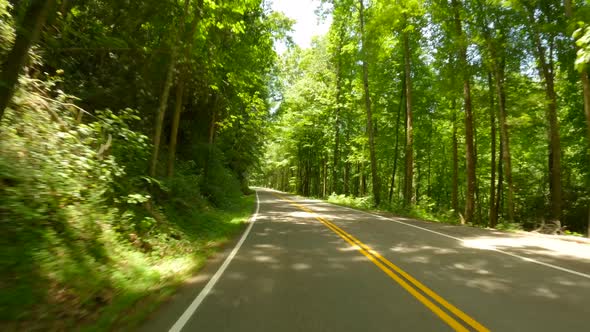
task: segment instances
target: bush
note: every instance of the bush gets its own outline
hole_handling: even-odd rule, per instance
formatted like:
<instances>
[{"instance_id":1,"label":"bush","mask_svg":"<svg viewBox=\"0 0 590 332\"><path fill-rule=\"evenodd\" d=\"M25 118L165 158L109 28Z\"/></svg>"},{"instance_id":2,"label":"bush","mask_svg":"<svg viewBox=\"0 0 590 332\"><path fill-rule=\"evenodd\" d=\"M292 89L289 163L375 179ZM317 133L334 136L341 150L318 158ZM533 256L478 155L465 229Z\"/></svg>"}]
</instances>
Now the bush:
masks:
<instances>
[{"instance_id":1,"label":"bush","mask_svg":"<svg viewBox=\"0 0 590 332\"><path fill-rule=\"evenodd\" d=\"M201 182L201 191L209 200L214 206L222 208L230 208L242 196L241 185L236 176L226 166L224 162L222 153L216 149L211 149L211 154Z\"/></svg>"},{"instance_id":2,"label":"bush","mask_svg":"<svg viewBox=\"0 0 590 332\"><path fill-rule=\"evenodd\" d=\"M343 195L339 195L332 193L328 198L328 202L357 208L364 209L369 209L373 206L373 202L372 197L368 196L369 197L356 197Z\"/></svg>"}]
</instances>

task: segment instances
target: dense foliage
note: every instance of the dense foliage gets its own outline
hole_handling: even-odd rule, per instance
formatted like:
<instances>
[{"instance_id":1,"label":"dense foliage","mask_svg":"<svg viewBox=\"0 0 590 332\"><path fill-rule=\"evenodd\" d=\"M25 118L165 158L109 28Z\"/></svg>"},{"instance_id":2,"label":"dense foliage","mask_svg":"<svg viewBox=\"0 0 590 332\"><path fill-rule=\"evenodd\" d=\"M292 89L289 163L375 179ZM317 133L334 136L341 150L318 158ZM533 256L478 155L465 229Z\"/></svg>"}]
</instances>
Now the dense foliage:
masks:
<instances>
[{"instance_id":1,"label":"dense foliage","mask_svg":"<svg viewBox=\"0 0 590 332\"><path fill-rule=\"evenodd\" d=\"M205 256L238 229L253 207L248 184L252 177L260 184L365 208L377 207L423 217L494 227L515 226L529 228L546 221L564 225L568 231L586 233L590 217L590 82L587 65L590 60L590 8L586 2L547 0L324 0L320 11L333 17L329 34L316 39L308 50L291 47L279 58L272 47L277 40L287 41L292 21L270 10L268 1L259 0L28 0L18 1L0 0L0 270L0 330L131 329L138 319L203 262Z\"/></svg>"},{"instance_id":2,"label":"dense foliage","mask_svg":"<svg viewBox=\"0 0 590 332\"><path fill-rule=\"evenodd\" d=\"M494 1L486 0L404 1L382 0L334 0L324 2L324 10L331 12L333 23L327 36L316 39L311 49L290 51L284 56L281 68L282 100L273 118L273 133L259 181L279 189L348 202L360 197L359 205L364 206L367 198L382 208L434 218L461 220L466 223L497 227L515 223L529 229L542 222L558 221L570 231L585 233L589 219L590 195L590 87L588 81L588 27L590 9L586 2L543 0Z\"/></svg>"},{"instance_id":3,"label":"dense foliage","mask_svg":"<svg viewBox=\"0 0 590 332\"><path fill-rule=\"evenodd\" d=\"M131 328L134 319L129 310L137 316L151 308L200 265L210 252L237 230L252 210L253 197L248 187L248 174L261 156L269 109L270 88L277 58L273 48L275 40L284 38L291 22L259 0L239 1L186 0L182 1L58 0L0 1L0 209L0 270L0 330L69 330L87 325L98 329Z\"/></svg>"}]
</instances>

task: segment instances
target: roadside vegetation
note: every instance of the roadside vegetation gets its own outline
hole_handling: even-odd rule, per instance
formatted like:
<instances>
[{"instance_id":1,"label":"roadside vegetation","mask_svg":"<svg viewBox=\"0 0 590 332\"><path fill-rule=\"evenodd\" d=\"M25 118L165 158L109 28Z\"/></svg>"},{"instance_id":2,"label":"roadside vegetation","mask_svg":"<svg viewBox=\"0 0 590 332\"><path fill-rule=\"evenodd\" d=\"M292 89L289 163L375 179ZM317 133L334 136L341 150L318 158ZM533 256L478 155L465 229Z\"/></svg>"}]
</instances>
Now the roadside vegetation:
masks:
<instances>
[{"instance_id":1,"label":"roadside vegetation","mask_svg":"<svg viewBox=\"0 0 590 332\"><path fill-rule=\"evenodd\" d=\"M293 22L263 0L80 0L0 0L0 305L0 331L131 330L226 241L239 232L255 205L250 182L365 209L375 208L419 218L497 228L533 229L540 224L554 225L554 230L587 235L590 221L590 81L587 65L590 61L590 8L587 3L566 0L450 1L323 0L317 13L332 18L331 30L305 50L293 45L288 35ZM279 57L273 46L280 41L288 50Z\"/></svg>"},{"instance_id":2,"label":"roadside vegetation","mask_svg":"<svg viewBox=\"0 0 590 332\"><path fill-rule=\"evenodd\" d=\"M486 227L536 229L542 226L552 231L588 234L590 225L590 82L588 77L590 8L586 2L513 0L509 1L452 0L448 1L324 0L320 12L331 12L333 22L327 35L317 38L310 49L291 49L282 59L280 77L282 101L273 116L272 140L268 143L263 171L256 178L261 185L364 208L371 207L420 218L461 223Z\"/></svg>"},{"instance_id":3,"label":"roadside vegetation","mask_svg":"<svg viewBox=\"0 0 590 332\"><path fill-rule=\"evenodd\" d=\"M269 88L276 59L272 44L292 24L281 16L265 11L260 1L229 1L221 5L208 1L96 1L36 0L15 2L0 0L0 272L0 331L131 330L203 264L205 259L238 233L253 211L255 196L248 186L248 173L262 154L261 145L268 113Z\"/></svg>"}]
</instances>

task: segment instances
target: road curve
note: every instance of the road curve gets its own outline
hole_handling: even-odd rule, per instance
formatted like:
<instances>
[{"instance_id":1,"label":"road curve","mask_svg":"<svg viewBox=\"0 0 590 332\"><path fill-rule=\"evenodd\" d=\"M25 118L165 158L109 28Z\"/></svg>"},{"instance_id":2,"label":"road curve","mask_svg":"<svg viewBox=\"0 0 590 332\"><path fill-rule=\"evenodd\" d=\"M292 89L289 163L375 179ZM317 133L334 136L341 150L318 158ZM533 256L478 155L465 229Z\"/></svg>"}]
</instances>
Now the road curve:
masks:
<instances>
[{"instance_id":1,"label":"road curve","mask_svg":"<svg viewBox=\"0 0 590 332\"><path fill-rule=\"evenodd\" d=\"M264 189L259 189L259 209L254 222L236 244L218 256L187 286L152 316L139 330L149 332L158 331L392 331L588 331L586 319L590 316L590 258L586 255L566 255L550 248L538 246L529 238L518 235L396 218L386 218L347 208ZM572 244L583 250L590 250L590 245Z\"/></svg>"}]
</instances>

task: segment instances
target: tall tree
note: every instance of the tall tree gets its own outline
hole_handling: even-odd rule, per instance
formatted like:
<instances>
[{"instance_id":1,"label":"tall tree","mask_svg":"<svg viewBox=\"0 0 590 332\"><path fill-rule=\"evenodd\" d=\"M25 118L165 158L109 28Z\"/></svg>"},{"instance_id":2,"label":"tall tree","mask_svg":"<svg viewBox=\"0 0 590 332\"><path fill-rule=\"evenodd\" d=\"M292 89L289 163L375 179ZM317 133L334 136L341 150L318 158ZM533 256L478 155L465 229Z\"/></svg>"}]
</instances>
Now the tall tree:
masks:
<instances>
[{"instance_id":1,"label":"tall tree","mask_svg":"<svg viewBox=\"0 0 590 332\"><path fill-rule=\"evenodd\" d=\"M489 112L490 122L490 133L491 149L490 156L491 154L490 169L490 185L489 208L489 214L488 225L491 227L495 227L497 223L498 216L495 212L496 195L496 118L495 111L494 90L493 83L492 74L488 72L488 87L490 102L490 108Z\"/></svg>"},{"instance_id":2,"label":"tall tree","mask_svg":"<svg viewBox=\"0 0 590 332\"><path fill-rule=\"evenodd\" d=\"M391 205L393 196L395 184L395 180L397 172L397 168L399 151L399 133L400 121L402 110L404 106L403 102L404 100L406 90L405 85L405 77L402 80L402 87L400 90L399 104L396 117L395 124L395 131L394 138L395 136L394 151L394 157L392 171L391 182L389 192L389 202Z\"/></svg>"},{"instance_id":3,"label":"tall tree","mask_svg":"<svg viewBox=\"0 0 590 332\"><path fill-rule=\"evenodd\" d=\"M369 87L369 76L367 48L367 40L365 33L365 11L364 0L358 0L359 9L360 34L361 42L362 65L363 85L365 106L367 122L367 129L369 141L370 162L372 179L372 186L374 203L377 207L380 203L380 186L379 175L377 169L377 162L375 150L375 144L373 118L370 92Z\"/></svg>"},{"instance_id":4,"label":"tall tree","mask_svg":"<svg viewBox=\"0 0 590 332\"><path fill-rule=\"evenodd\" d=\"M173 176L176 156L178 133L180 122L181 113L183 109L183 103L185 88L185 82L189 73L190 65L190 55L196 36L195 36L203 8L203 0L198 0L193 19L187 34L184 25L181 28L181 33L187 42L183 46L183 56L180 65L183 71L178 76L176 92L175 108L170 136L170 144L167 163L167 173L168 177ZM185 10L190 10L190 0L186 0Z\"/></svg>"},{"instance_id":5,"label":"tall tree","mask_svg":"<svg viewBox=\"0 0 590 332\"><path fill-rule=\"evenodd\" d=\"M507 184L507 199L508 219L509 223L514 221L514 189L512 175L512 160L510 150L510 144L507 115L505 84L506 51L507 37L509 34L506 28L508 20L505 15L501 14L501 9L490 7L485 7L479 0L476 14L483 37L483 48L487 51L489 67L491 67L493 79L489 78L495 83L495 91L498 108L501 145L501 159ZM497 219L497 213L493 212L494 217L490 219L491 227L495 227ZM496 28L494 32L489 28L492 23ZM491 20L487 18L491 16Z\"/></svg>"},{"instance_id":6,"label":"tall tree","mask_svg":"<svg viewBox=\"0 0 590 332\"><path fill-rule=\"evenodd\" d=\"M414 160L413 143L413 125L412 102L412 81L410 48L407 28L402 34L404 53L405 96L406 106L406 148L405 152L406 160L405 168L406 172L405 177L404 200L406 207L412 204L414 192L413 189Z\"/></svg>"},{"instance_id":7,"label":"tall tree","mask_svg":"<svg viewBox=\"0 0 590 332\"><path fill-rule=\"evenodd\" d=\"M343 71L343 50L345 39L346 29L346 24L340 23L337 28L338 32L336 34L337 44L333 58L335 58L336 68L335 72L336 76L336 102L334 118L334 145L332 167L332 185L331 192L340 193L339 178L338 179L340 160L340 140L341 132L340 134L343 100L343 82L344 78Z\"/></svg>"},{"instance_id":8,"label":"tall tree","mask_svg":"<svg viewBox=\"0 0 590 332\"><path fill-rule=\"evenodd\" d=\"M474 141L474 135L473 116L471 94L470 76L467 58L467 49L468 43L467 38L463 31L461 14L462 6L458 0L452 0L453 13L454 17L455 30L457 41L457 52L459 61L459 65L462 70L465 120L466 166L467 178L465 212L464 219L466 223L472 223L475 209L476 163L476 159Z\"/></svg>"},{"instance_id":9,"label":"tall tree","mask_svg":"<svg viewBox=\"0 0 590 332\"><path fill-rule=\"evenodd\" d=\"M537 68L544 87L546 100L546 116L548 128L547 135L549 144L548 159L550 198L550 207L551 217L555 220L560 220L562 213L562 194L561 171L561 145L559 131L559 123L557 111L557 95L555 87L554 49L555 45L555 36L549 33L544 36L541 30L541 26L545 27L553 23L549 21L553 14L548 3L543 3L533 4L527 1L523 1L522 4L525 9L529 25L529 32L533 50L537 59Z\"/></svg>"}]
</instances>

